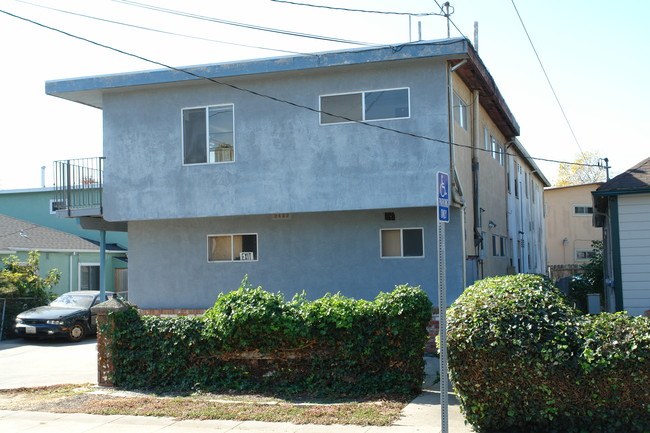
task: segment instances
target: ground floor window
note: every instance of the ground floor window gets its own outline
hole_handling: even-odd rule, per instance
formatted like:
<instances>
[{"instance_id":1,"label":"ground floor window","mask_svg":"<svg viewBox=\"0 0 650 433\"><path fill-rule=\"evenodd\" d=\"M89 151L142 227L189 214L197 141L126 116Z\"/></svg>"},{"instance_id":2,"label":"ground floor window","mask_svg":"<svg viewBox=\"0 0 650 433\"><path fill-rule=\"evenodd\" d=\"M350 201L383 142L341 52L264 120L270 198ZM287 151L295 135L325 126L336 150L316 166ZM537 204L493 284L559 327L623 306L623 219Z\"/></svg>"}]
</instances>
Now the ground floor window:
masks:
<instances>
[{"instance_id":1,"label":"ground floor window","mask_svg":"<svg viewBox=\"0 0 650 433\"><path fill-rule=\"evenodd\" d=\"M575 260L578 261L588 261L594 258L595 258L596 252L592 249L576 249L575 252Z\"/></svg>"},{"instance_id":2,"label":"ground floor window","mask_svg":"<svg viewBox=\"0 0 650 433\"><path fill-rule=\"evenodd\" d=\"M79 266L79 290L100 290L100 264L95 264L81 263Z\"/></svg>"},{"instance_id":3,"label":"ground floor window","mask_svg":"<svg viewBox=\"0 0 650 433\"><path fill-rule=\"evenodd\" d=\"M257 234L229 234L227 235L212 235L208 236L208 262L227 261L257 261Z\"/></svg>"},{"instance_id":4,"label":"ground floor window","mask_svg":"<svg viewBox=\"0 0 650 433\"><path fill-rule=\"evenodd\" d=\"M398 257L424 257L423 228L401 228L399 229L380 229L381 255L382 258Z\"/></svg>"}]
</instances>

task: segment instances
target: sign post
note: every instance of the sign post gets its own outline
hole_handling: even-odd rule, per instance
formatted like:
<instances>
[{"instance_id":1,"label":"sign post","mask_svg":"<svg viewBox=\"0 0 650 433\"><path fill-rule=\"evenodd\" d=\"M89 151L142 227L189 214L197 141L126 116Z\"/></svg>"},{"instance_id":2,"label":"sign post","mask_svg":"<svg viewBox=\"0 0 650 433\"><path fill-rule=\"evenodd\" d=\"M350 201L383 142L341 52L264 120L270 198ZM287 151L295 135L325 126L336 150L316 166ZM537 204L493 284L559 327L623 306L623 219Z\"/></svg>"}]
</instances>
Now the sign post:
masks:
<instances>
[{"instance_id":1,"label":"sign post","mask_svg":"<svg viewBox=\"0 0 650 433\"><path fill-rule=\"evenodd\" d=\"M450 187L448 174L443 172L437 172L437 207L438 261L438 295L439 317L439 332L440 380L441 431L441 433L448 433L448 378L446 332L446 263L445 240L445 224L449 222L449 195Z\"/></svg>"}]
</instances>

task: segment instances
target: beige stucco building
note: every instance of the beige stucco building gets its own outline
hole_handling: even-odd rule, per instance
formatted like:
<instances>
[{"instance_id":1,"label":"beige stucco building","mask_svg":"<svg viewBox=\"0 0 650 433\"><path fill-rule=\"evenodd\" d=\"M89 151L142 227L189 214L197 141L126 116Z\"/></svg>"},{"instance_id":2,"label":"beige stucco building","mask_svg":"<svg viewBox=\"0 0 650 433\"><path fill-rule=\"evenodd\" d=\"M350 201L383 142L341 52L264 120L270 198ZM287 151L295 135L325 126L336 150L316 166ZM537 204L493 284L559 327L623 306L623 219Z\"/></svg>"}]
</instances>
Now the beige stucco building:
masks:
<instances>
[{"instance_id":1,"label":"beige stucco building","mask_svg":"<svg viewBox=\"0 0 650 433\"><path fill-rule=\"evenodd\" d=\"M556 269L559 267L569 269L574 269L589 261L592 256L592 242L596 240L602 240L602 231L592 225L593 210L591 193L597 189L603 183L591 183L587 184L562 187L549 188L544 191L544 196L546 212L546 230L548 265Z\"/></svg>"},{"instance_id":2,"label":"beige stucco building","mask_svg":"<svg viewBox=\"0 0 650 433\"><path fill-rule=\"evenodd\" d=\"M491 276L519 273L545 273L546 264L543 201L542 190L550 184L517 138L519 127L496 88L487 97L485 89L481 89L472 82L472 71L461 67L452 75L453 87L452 103L454 124L452 140L457 145L453 147L454 181L462 210L467 283Z\"/></svg>"}]
</instances>

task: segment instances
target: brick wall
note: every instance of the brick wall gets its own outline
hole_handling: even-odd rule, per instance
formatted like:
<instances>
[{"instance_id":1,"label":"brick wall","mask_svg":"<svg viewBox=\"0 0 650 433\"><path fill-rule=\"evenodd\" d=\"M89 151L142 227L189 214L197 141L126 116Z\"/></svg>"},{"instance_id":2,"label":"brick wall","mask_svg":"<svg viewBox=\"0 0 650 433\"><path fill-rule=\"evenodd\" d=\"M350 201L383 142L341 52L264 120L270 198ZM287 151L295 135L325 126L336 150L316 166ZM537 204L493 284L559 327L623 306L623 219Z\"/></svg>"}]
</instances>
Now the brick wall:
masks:
<instances>
[{"instance_id":1,"label":"brick wall","mask_svg":"<svg viewBox=\"0 0 650 433\"><path fill-rule=\"evenodd\" d=\"M162 317L168 317L191 316L198 316L203 314L207 310L203 309L138 309L138 313L141 315L150 315Z\"/></svg>"},{"instance_id":2,"label":"brick wall","mask_svg":"<svg viewBox=\"0 0 650 433\"><path fill-rule=\"evenodd\" d=\"M429 334L429 339L425 346L425 355L437 355L437 351L436 338L439 332L439 326L438 315L434 314L431 319L427 327L427 330Z\"/></svg>"}]
</instances>

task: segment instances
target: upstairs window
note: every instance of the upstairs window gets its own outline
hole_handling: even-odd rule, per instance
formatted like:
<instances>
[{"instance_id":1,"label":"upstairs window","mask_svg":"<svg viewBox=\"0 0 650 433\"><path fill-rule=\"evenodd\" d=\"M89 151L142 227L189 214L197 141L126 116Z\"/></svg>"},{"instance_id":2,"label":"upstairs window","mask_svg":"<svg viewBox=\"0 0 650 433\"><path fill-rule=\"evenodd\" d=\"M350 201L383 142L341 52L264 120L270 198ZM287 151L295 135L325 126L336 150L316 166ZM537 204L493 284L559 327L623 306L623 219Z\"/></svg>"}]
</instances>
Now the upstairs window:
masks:
<instances>
[{"instance_id":1,"label":"upstairs window","mask_svg":"<svg viewBox=\"0 0 650 433\"><path fill-rule=\"evenodd\" d=\"M345 123L356 121L383 120L387 119L408 118L410 114L409 88L394 89L320 96L321 124Z\"/></svg>"},{"instance_id":2,"label":"upstairs window","mask_svg":"<svg viewBox=\"0 0 650 433\"><path fill-rule=\"evenodd\" d=\"M468 105L459 95L454 92L453 95L453 111L455 120L463 129L468 130Z\"/></svg>"},{"instance_id":3,"label":"upstairs window","mask_svg":"<svg viewBox=\"0 0 650 433\"><path fill-rule=\"evenodd\" d=\"M423 228L409 228L407 229L381 229L381 258L402 257L424 257L423 244Z\"/></svg>"},{"instance_id":4,"label":"upstairs window","mask_svg":"<svg viewBox=\"0 0 650 433\"><path fill-rule=\"evenodd\" d=\"M257 261L257 234L230 234L226 235L214 235L208 236L208 262L252 261Z\"/></svg>"},{"instance_id":5,"label":"upstairs window","mask_svg":"<svg viewBox=\"0 0 650 433\"><path fill-rule=\"evenodd\" d=\"M183 164L197 164L227 162L234 162L234 108L233 104L183 109Z\"/></svg>"}]
</instances>

